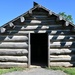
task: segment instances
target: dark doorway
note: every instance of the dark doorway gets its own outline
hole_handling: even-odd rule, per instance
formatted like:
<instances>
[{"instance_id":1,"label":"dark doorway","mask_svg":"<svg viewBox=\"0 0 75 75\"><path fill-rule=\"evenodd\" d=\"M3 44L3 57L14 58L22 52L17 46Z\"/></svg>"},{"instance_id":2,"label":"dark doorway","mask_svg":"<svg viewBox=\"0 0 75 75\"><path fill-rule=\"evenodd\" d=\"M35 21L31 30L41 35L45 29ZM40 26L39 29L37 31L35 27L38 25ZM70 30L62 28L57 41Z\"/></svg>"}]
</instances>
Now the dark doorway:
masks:
<instances>
[{"instance_id":1,"label":"dark doorway","mask_svg":"<svg viewBox=\"0 0 75 75\"><path fill-rule=\"evenodd\" d=\"M46 33L31 33L30 37L31 35L31 40L30 38L31 42L30 40L31 44L31 65L35 65L44 66L48 66L48 34Z\"/></svg>"}]
</instances>

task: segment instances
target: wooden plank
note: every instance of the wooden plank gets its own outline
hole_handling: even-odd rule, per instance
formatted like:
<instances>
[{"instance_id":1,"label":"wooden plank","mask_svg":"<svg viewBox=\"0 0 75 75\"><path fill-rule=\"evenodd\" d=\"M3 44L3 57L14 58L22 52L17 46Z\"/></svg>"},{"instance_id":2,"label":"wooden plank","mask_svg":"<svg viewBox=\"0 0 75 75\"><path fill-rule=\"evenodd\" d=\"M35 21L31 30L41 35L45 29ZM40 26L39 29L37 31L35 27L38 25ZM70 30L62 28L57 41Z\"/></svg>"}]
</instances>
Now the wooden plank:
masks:
<instances>
[{"instance_id":1,"label":"wooden plank","mask_svg":"<svg viewBox=\"0 0 75 75\"><path fill-rule=\"evenodd\" d=\"M0 55L3 55L1 56L6 55L10 55L17 56L15 55L20 56L23 55L21 56L28 54L28 50L26 49L0 49Z\"/></svg>"},{"instance_id":2,"label":"wooden plank","mask_svg":"<svg viewBox=\"0 0 75 75\"><path fill-rule=\"evenodd\" d=\"M5 62L3 61L8 62L27 62L28 60L27 56L0 56L0 62Z\"/></svg>"},{"instance_id":3,"label":"wooden plank","mask_svg":"<svg viewBox=\"0 0 75 75\"><path fill-rule=\"evenodd\" d=\"M0 44L0 48L28 48L28 44L25 42L17 42L19 43L13 42L3 42L1 43Z\"/></svg>"},{"instance_id":4,"label":"wooden plank","mask_svg":"<svg viewBox=\"0 0 75 75\"><path fill-rule=\"evenodd\" d=\"M27 41L28 39L28 37L26 36L15 36L11 35L13 36L7 35L9 36L0 36L0 41L10 41L8 42L15 41Z\"/></svg>"},{"instance_id":5,"label":"wooden plank","mask_svg":"<svg viewBox=\"0 0 75 75\"><path fill-rule=\"evenodd\" d=\"M75 64L75 62L50 62L50 66L57 66L68 67L73 67Z\"/></svg>"},{"instance_id":6,"label":"wooden plank","mask_svg":"<svg viewBox=\"0 0 75 75\"><path fill-rule=\"evenodd\" d=\"M75 48L65 49L66 48L62 49L50 49L50 54L55 54L57 55L60 54L58 55L63 54L75 54Z\"/></svg>"},{"instance_id":7,"label":"wooden plank","mask_svg":"<svg viewBox=\"0 0 75 75\"><path fill-rule=\"evenodd\" d=\"M68 62L75 61L75 55L50 55L50 63L51 61L54 62Z\"/></svg>"},{"instance_id":8,"label":"wooden plank","mask_svg":"<svg viewBox=\"0 0 75 75\"><path fill-rule=\"evenodd\" d=\"M0 62L0 68L4 68L17 67L27 67L27 63L23 63L15 62Z\"/></svg>"}]
</instances>

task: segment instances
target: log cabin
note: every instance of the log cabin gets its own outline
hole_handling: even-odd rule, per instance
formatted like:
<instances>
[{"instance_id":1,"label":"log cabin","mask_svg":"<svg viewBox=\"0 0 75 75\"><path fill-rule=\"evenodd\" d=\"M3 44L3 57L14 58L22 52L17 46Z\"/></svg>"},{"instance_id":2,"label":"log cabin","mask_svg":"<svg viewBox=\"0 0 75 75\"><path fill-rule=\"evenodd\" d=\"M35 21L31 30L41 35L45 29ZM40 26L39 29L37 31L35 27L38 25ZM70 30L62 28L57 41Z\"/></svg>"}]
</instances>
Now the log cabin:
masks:
<instances>
[{"instance_id":1,"label":"log cabin","mask_svg":"<svg viewBox=\"0 0 75 75\"><path fill-rule=\"evenodd\" d=\"M32 65L43 65L48 67L53 66L61 66L68 67L75 66L75 29L74 31L75 27L74 24L66 20L61 16L46 8L41 5L37 4L39 3L34 2L33 4L33 8L32 8L28 11L23 14L12 20L0 27L0 68L18 67L30 67Z\"/></svg>"}]
</instances>

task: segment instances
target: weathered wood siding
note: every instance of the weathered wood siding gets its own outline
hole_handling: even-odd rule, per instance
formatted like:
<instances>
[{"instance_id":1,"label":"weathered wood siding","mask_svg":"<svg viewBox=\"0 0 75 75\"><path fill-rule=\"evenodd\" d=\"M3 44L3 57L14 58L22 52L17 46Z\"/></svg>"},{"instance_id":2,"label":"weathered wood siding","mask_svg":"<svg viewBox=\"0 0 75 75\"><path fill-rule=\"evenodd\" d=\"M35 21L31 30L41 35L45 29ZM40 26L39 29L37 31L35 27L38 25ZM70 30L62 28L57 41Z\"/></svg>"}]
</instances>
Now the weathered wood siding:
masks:
<instances>
[{"instance_id":1,"label":"weathered wood siding","mask_svg":"<svg viewBox=\"0 0 75 75\"><path fill-rule=\"evenodd\" d=\"M75 35L71 33L69 27L64 27L63 28L62 23L56 21L56 20L55 16L51 15L53 16L48 16L48 13L41 9L39 13L37 10L33 11L33 12L32 16L30 16L26 17L24 22L23 23L20 19L14 22L15 26L15 28L13 29L8 29L6 33L4 34L0 34L0 67L15 67L13 66L21 67L26 67L28 66L29 58L29 33L48 33L50 46L49 51L50 55L49 53L49 66L74 66L75 64L75 54L74 56L75 52Z\"/></svg>"}]
</instances>

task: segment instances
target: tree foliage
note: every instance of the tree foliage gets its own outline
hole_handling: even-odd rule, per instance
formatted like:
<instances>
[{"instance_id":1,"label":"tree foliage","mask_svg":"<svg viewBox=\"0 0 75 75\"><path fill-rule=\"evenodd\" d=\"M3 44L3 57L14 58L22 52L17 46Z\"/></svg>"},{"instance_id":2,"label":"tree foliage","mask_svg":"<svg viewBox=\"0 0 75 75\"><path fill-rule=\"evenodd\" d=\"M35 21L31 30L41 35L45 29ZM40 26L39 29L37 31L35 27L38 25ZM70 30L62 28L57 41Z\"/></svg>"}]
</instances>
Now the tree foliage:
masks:
<instances>
[{"instance_id":1,"label":"tree foliage","mask_svg":"<svg viewBox=\"0 0 75 75\"><path fill-rule=\"evenodd\" d=\"M72 22L73 24L73 20L72 15L66 15L65 12L60 12L59 15L60 15L65 19L68 21Z\"/></svg>"}]
</instances>

